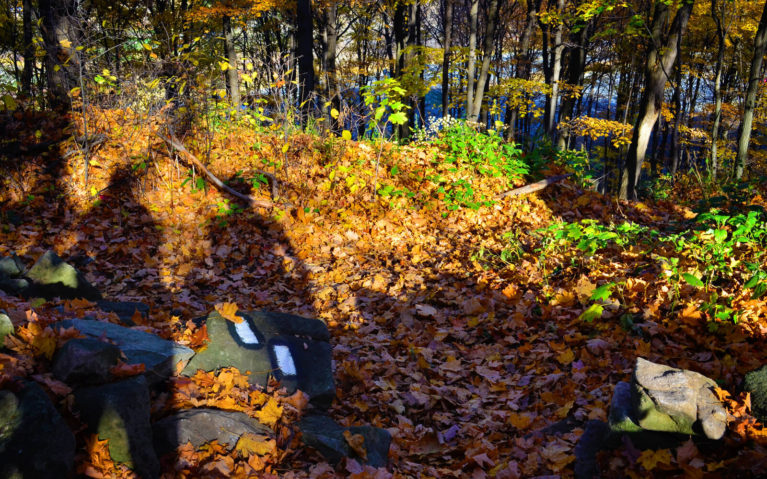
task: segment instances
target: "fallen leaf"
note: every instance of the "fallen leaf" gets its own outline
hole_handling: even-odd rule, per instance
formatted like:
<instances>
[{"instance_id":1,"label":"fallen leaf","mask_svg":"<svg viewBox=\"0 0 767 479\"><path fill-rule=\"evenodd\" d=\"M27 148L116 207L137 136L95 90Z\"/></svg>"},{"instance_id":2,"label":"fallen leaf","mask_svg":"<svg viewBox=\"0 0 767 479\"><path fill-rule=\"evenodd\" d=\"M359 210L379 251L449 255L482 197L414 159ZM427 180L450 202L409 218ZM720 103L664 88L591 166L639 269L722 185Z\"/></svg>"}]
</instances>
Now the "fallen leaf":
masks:
<instances>
[{"instance_id":1,"label":"fallen leaf","mask_svg":"<svg viewBox=\"0 0 767 479\"><path fill-rule=\"evenodd\" d=\"M236 315L238 308L235 303L217 303L215 306L215 310L224 318L230 321L238 324L242 322L243 318Z\"/></svg>"},{"instance_id":2,"label":"fallen leaf","mask_svg":"<svg viewBox=\"0 0 767 479\"><path fill-rule=\"evenodd\" d=\"M276 441L265 436L251 433L244 433L239 439L234 449L243 457L247 457L251 455L257 455L261 456L274 453L276 450Z\"/></svg>"},{"instance_id":3,"label":"fallen leaf","mask_svg":"<svg viewBox=\"0 0 767 479\"><path fill-rule=\"evenodd\" d=\"M351 448L363 461L367 461L367 452L365 448L365 442L364 437L360 434L353 434L350 430L346 430L342 433L347 443Z\"/></svg>"}]
</instances>

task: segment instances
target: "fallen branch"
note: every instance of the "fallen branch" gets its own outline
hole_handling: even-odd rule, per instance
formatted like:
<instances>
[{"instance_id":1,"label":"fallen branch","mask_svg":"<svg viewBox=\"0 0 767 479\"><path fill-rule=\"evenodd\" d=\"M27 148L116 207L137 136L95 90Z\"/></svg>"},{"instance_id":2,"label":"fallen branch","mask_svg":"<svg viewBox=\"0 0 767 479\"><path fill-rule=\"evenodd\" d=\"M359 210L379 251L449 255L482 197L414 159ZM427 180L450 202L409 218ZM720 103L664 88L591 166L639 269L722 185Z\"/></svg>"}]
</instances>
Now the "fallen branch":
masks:
<instances>
[{"instance_id":1,"label":"fallen branch","mask_svg":"<svg viewBox=\"0 0 767 479\"><path fill-rule=\"evenodd\" d=\"M500 199L506 197L512 197L531 193L543 189L552 184L562 181L572 175L572 173L560 175L550 177L535 183L531 184L501 193L495 196L494 199Z\"/></svg>"},{"instance_id":2,"label":"fallen branch","mask_svg":"<svg viewBox=\"0 0 767 479\"><path fill-rule=\"evenodd\" d=\"M197 157L184 147L180 141L174 137L169 138L159 133L156 133L157 136L178 151L185 154L189 161L202 171L211 183L219 189L224 191L235 197L247 202L249 205L267 208L270 208L274 206L273 202L267 200L259 199L238 192L225 184L209 171Z\"/></svg>"}]
</instances>

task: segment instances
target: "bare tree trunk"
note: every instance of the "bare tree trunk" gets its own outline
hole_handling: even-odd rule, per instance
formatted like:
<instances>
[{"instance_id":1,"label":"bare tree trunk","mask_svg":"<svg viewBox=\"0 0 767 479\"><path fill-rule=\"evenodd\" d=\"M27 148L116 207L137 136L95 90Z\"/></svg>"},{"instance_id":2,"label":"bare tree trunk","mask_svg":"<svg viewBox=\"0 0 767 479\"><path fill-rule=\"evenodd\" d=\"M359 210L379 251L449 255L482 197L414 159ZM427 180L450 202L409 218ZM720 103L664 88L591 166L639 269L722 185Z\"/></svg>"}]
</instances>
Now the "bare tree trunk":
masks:
<instances>
[{"instance_id":1,"label":"bare tree trunk","mask_svg":"<svg viewBox=\"0 0 767 479\"><path fill-rule=\"evenodd\" d=\"M77 4L76 0L40 0L39 5L42 22L42 34L46 51L45 59L48 88L48 97L51 108L59 110L67 110L72 107L69 95L70 90L77 85L77 81L79 69L79 57L76 53L77 40L76 25Z\"/></svg>"},{"instance_id":2,"label":"bare tree trunk","mask_svg":"<svg viewBox=\"0 0 767 479\"><path fill-rule=\"evenodd\" d=\"M529 79L532 68L532 58L530 45L537 22L538 14L542 0L528 0L528 7L524 30L520 42L520 55L515 73L515 78L525 79ZM510 108L507 106L505 121L508 139L513 141L516 135L516 126L519 115L519 108Z\"/></svg>"},{"instance_id":3,"label":"bare tree trunk","mask_svg":"<svg viewBox=\"0 0 767 479\"><path fill-rule=\"evenodd\" d=\"M337 27L337 3L334 2L326 7L325 15L323 64L326 76L327 94L330 107L340 111L340 96L337 88L336 63L338 34ZM331 130L338 133L341 129L337 118L329 114Z\"/></svg>"},{"instance_id":4,"label":"bare tree trunk","mask_svg":"<svg viewBox=\"0 0 767 479\"><path fill-rule=\"evenodd\" d=\"M765 4L754 42L754 51L751 63L749 80L746 95L736 158L736 179L741 179L746 168L747 164L747 154L749 146L757 93L762 67L763 58L767 49L767 1Z\"/></svg>"},{"instance_id":5,"label":"bare tree trunk","mask_svg":"<svg viewBox=\"0 0 767 479\"><path fill-rule=\"evenodd\" d=\"M24 66L22 71L21 80L21 85L22 93L27 96L31 96L31 87L33 71L35 61L33 39L32 0L23 0L23 6L22 19L23 25L22 29Z\"/></svg>"},{"instance_id":6,"label":"bare tree trunk","mask_svg":"<svg viewBox=\"0 0 767 479\"><path fill-rule=\"evenodd\" d=\"M495 38L495 31L498 18L499 6L498 0L490 0L487 17L487 23L484 42L483 56L481 68L478 80L470 118L475 121L478 121L483 99L485 87L488 79L490 66Z\"/></svg>"},{"instance_id":7,"label":"bare tree trunk","mask_svg":"<svg viewBox=\"0 0 767 479\"><path fill-rule=\"evenodd\" d=\"M312 100L315 80L313 60L313 14L311 0L297 0L297 29L296 33L298 62L299 70L299 99L301 111L301 123L305 126L310 113L313 109Z\"/></svg>"},{"instance_id":8,"label":"bare tree trunk","mask_svg":"<svg viewBox=\"0 0 767 479\"><path fill-rule=\"evenodd\" d=\"M467 79L466 119L468 120L472 118L474 95L474 85L476 65L476 50L478 23L478 12L479 0L471 0L470 15L469 55L468 60Z\"/></svg>"},{"instance_id":9,"label":"bare tree trunk","mask_svg":"<svg viewBox=\"0 0 767 479\"><path fill-rule=\"evenodd\" d=\"M241 102L239 81L238 68L238 60L233 38L233 33L231 23L231 19L228 15L224 15L222 19L224 39L224 43L225 57L229 66L226 72L226 80L231 107L235 116L239 115Z\"/></svg>"},{"instance_id":10,"label":"bare tree trunk","mask_svg":"<svg viewBox=\"0 0 767 479\"><path fill-rule=\"evenodd\" d=\"M685 1L680 7L675 16L664 42L663 30L669 16L669 6L662 0L656 0L651 31L651 44L648 49L645 70L645 87L640 104L638 117L634 129L632 140L622 174L619 196L623 199L636 199L636 190L651 134L662 104L666 81L678 53L678 40L685 32L692 9L694 0Z\"/></svg>"},{"instance_id":11,"label":"bare tree trunk","mask_svg":"<svg viewBox=\"0 0 767 479\"><path fill-rule=\"evenodd\" d=\"M454 0L445 0L444 28L445 32L443 47L444 52L443 56L442 87L442 108L443 118L449 116L449 80L450 60L452 37Z\"/></svg>"},{"instance_id":12,"label":"bare tree trunk","mask_svg":"<svg viewBox=\"0 0 767 479\"><path fill-rule=\"evenodd\" d=\"M544 133L551 138L554 134L554 125L559 89L559 84L562 62L562 53L564 49L563 38L564 23L560 23L555 30L551 62L548 68L549 76L546 81L551 85L552 90L550 95L547 95L546 100L544 116ZM562 12L565 4L565 0L557 0L557 13Z\"/></svg>"},{"instance_id":13,"label":"bare tree trunk","mask_svg":"<svg viewBox=\"0 0 767 479\"><path fill-rule=\"evenodd\" d=\"M574 45L568 49L568 60L567 82L572 86L581 87L583 82L587 47L590 29L592 23L589 22L584 25L582 24L574 36ZM576 95L572 93L563 98L560 110L560 124L572 118L574 108L576 104ZM558 150L564 150L567 146L570 134L567 129L560 129L558 137ZM607 118L609 118L609 107L612 94L612 89L613 79L611 74L610 80L611 92L608 98L608 111Z\"/></svg>"}]
</instances>

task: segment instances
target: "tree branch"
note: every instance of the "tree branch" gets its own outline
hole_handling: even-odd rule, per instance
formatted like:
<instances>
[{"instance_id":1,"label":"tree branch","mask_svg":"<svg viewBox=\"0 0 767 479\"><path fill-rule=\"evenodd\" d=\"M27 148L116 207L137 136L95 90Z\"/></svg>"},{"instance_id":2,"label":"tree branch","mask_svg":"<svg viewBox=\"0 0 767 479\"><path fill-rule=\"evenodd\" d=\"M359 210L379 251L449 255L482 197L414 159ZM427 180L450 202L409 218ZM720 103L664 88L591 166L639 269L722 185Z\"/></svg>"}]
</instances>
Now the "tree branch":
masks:
<instances>
[{"instance_id":1,"label":"tree branch","mask_svg":"<svg viewBox=\"0 0 767 479\"><path fill-rule=\"evenodd\" d=\"M512 197L531 193L543 189L548 186L563 180L572 175L572 173L568 173L568 174L553 176L532 184L521 187L501 193L495 196L494 199L500 199L506 197Z\"/></svg>"}]
</instances>

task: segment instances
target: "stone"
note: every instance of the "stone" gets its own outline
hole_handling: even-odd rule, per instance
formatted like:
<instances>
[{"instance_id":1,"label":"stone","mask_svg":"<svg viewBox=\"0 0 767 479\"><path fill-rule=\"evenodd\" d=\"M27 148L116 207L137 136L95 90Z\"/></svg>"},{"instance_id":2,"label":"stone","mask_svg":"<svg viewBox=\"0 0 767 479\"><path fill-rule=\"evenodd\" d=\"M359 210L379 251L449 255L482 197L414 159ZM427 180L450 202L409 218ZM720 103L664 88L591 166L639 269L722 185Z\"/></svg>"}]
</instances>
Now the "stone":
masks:
<instances>
[{"instance_id":1,"label":"stone","mask_svg":"<svg viewBox=\"0 0 767 479\"><path fill-rule=\"evenodd\" d=\"M226 447L228 451L232 450L241 436L248 433L269 438L274 437L273 430L241 412L225 411L216 409L201 408L185 410L159 420L153 424L153 433L155 449L160 456L175 451L180 446L190 442L195 449L214 440Z\"/></svg>"},{"instance_id":2,"label":"stone","mask_svg":"<svg viewBox=\"0 0 767 479\"><path fill-rule=\"evenodd\" d=\"M633 373L631 391L633 410L633 415L642 429L683 434L703 434L710 439L718 440L722 437L726 428L726 411L715 395L714 390L716 384L713 380L693 371L678 369L654 363L639 357Z\"/></svg>"},{"instance_id":3,"label":"stone","mask_svg":"<svg viewBox=\"0 0 767 479\"><path fill-rule=\"evenodd\" d=\"M9 278L16 278L23 275L24 270L25 272L25 267L21 259L17 255L13 254L12 256L8 257L0 258L0 276L6 276Z\"/></svg>"},{"instance_id":4,"label":"stone","mask_svg":"<svg viewBox=\"0 0 767 479\"><path fill-rule=\"evenodd\" d=\"M147 304L139 302L131 302L127 301L121 302L102 300L98 300L97 305L102 311L115 313L123 324L129 326L136 326L133 317L137 311L144 319L148 319L149 307Z\"/></svg>"},{"instance_id":5,"label":"stone","mask_svg":"<svg viewBox=\"0 0 767 479\"><path fill-rule=\"evenodd\" d=\"M0 274L0 290L1 290L11 295L27 297L29 296L29 290L31 286L29 281L23 278L13 278Z\"/></svg>"},{"instance_id":6,"label":"stone","mask_svg":"<svg viewBox=\"0 0 767 479\"><path fill-rule=\"evenodd\" d=\"M755 417L762 423L767 423L767 364L757 369L746 374L744 379L743 386L744 391L749 392L751 397L752 411Z\"/></svg>"},{"instance_id":7,"label":"stone","mask_svg":"<svg viewBox=\"0 0 767 479\"><path fill-rule=\"evenodd\" d=\"M150 384L155 384L166 379L175 373L177 365L180 361L184 366L194 354L194 350L143 331L131 329L111 323L82 319L73 319L58 322L54 325L61 328L73 327L85 335L92 338L106 338L119 347L125 357L125 363L130 365L143 363L146 368L145 375Z\"/></svg>"},{"instance_id":8,"label":"stone","mask_svg":"<svg viewBox=\"0 0 767 479\"><path fill-rule=\"evenodd\" d=\"M603 447L605 439L610 431L609 426L604 422L597 420L591 420L586 423L585 430L578 440L574 452L575 458L574 473L576 479L590 479L599 477L597 463L597 454Z\"/></svg>"},{"instance_id":9,"label":"stone","mask_svg":"<svg viewBox=\"0 0 767 479\"><path fill-rule=\"evenodd\" d=\"M110 380L110 369L117 364L121 354L120 350L117 346L91 338L75 338L66 342L54 355L52 372L56 378L70 385L87 385L102 384Z\"/></svg>"},{"instance_id":10,"label":"stone","mask_svg":"<svg viewBox=\"0 0 767 479\"><path fill-rule=\"evenodd\" d=\"M265 387L270 377L277 379L290 392L300 389L309 396L315 406L328 408L336 394L332 368L332 351L329 342L329 331L322 321L287 314L258 311L238 312L244 321L237 324L223 318L215 311L202 320L207 326L209 341L206 349L195 355L182 373L190 376L199 369L211 371L226 367L234 367L244 373L249 371L249 382Z\"/></svg>"},{"instance_id":11,"label":"stone","mask_svg":"<svg viewBox=\"0 0 767 479\"><path fill-rule=\"evenodd\" d=\"M160 474L160 464L153 447L150 420L150 398L147 380L142 376L137 376L132 378L108 384L78 389L74 393L74 405L82 420L87 424L90 431L97 434L100 440L107 440L111 458L115 461L126 465L144 479L158 478Z\"/></svg>"},{"instance_id":12,"label":"stone","mask_svg":"<svg viewBox=\"0 0 767 479\"><path fill-rule=\"evenodd\" d=\"M637 424L637 420L633 415L632 407L631 386L628 382L622 381L615 386L612 398L608 420L610 430L614 433L632 433L641 431L643 429Z\"/></svg>"},{"instance_id":13,"label":"stone","mask_svg":"<svg viewBox=\"0 0 767 479\"><path fill-rule=\"evenodd\" d=\"M368 426L359 426L346 428L338 424L329 416L321 415L310 415L300 419L299 426L302 433L302 440L305 445L316 448L330 464L337 464L343 457L350 457L362 463L375 467L385 467L388 462L388 453L391 441L391 434L384 429ZM364 439L364 448L367 456L366 460L359 456L349 445L343 433L347 430L354 435L360 434Z\"/></svg>"},{"instance_id":14,"label":"stone","mask_svg":"<svg viewBox=\"0 0 767 479\"><path fill-rule=\"evenodd\" d=\"M0 478L26 478L55 479L69 476L73 468L76 444L74 435L41 387L34 382L25 382L22 390L16 393L6 390L0 391Z\"/></svg>"},{"instance_id":15,"label":"stone","mask_svg":"<svg viewBox=\"0 0 767 479\"><path fill-rule=\"evenodd\" d=\"M8 315L3 312L0 312L0 348L1 350L4 346L5 337L10 335L14 333L14 326Z\"/></svg>"},{"instance_id":16,"label":"stone","mask_svg":"<svg viewBox=\"0 0 767 479\"><path fill-rule=\"evenodd\" d=\"M86 280L83 274L69 264L65 262L53 251L49 250L41 256L25 275L33 282L29 290L29 295L51 299L56 297L68 299L77 298L82 298L95 301L102 298L101 293Z\"/></svg>"}]
</instances>

